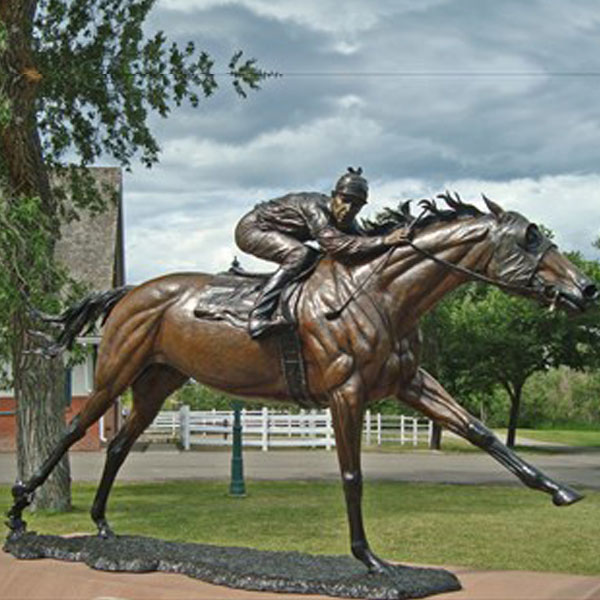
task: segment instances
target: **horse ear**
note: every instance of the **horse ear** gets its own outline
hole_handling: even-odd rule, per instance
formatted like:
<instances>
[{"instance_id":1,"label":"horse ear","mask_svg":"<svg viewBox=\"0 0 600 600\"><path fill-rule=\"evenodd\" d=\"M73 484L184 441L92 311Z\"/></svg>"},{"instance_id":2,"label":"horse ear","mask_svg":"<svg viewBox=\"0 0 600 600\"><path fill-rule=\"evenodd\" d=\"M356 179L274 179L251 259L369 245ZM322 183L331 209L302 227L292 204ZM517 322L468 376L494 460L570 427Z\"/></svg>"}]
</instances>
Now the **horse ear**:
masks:
<instances>
[{"instance_id":1,"label":"horse ear","mask_svg":"<svg viewBox=\"0 0 600 600\"><path fill-rule=\"evenodd\" d=\"M504 210L500 206L489 199L482 193L483 200L485 201L486 205L492 214L498 219L504 214Z\"/></svg>"}]
</instances>

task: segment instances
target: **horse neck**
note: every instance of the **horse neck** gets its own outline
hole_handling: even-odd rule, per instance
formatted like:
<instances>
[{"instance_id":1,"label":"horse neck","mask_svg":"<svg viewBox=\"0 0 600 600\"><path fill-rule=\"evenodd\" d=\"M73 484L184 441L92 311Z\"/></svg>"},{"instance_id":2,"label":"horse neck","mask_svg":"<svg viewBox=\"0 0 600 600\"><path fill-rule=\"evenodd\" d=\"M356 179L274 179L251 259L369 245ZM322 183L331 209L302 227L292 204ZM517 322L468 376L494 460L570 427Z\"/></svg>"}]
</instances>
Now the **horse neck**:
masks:
<instances>
[{"instance_id":1,"label":"horse neck","mask_svg":"<svg viewBox=\"0 0 600 600\"><path fill-rule=\"evenodd\" d=\"M408 246L400 246L393 249L378 279L378 286L392 324L403 329L412 326L447 294L469 279L467 275L436 262ZM481 272L491 257L492 247L488 237L489 223L485 216L432 225L418 232L414 240L414 244L438 258L463 268L476 272Z\"/></svg>"}]
</instances>

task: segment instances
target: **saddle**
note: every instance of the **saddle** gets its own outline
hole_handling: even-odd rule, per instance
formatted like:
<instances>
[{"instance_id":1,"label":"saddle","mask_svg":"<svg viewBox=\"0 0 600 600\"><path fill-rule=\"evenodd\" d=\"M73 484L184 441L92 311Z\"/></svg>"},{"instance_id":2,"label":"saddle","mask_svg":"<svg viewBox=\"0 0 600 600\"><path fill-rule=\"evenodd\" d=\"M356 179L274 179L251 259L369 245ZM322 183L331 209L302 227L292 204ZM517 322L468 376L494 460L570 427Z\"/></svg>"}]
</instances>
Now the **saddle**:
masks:
<instances>
[{"instance_id":1,"label":"saddle","mask_svg":"<svg viewBox=\"0 0 600 600\"><path fill-rule=\"evenodd\" d=\"M247 328L249 315L264 285L273 273L256 273L245 270L235 258L233 263L227 271L216 274L211 284L207 286L199 293L197 307L193 310L196 317L209 320L225 321L236 327ZM301 286L315 269L318 258L287 285L282 292L275 313L281 315L292 324L296 324L296 304Z\"/></svg>"},{"instance_id":2,"label":"saddle","mask_svg":"<svg viewBox=\"0 0 600 600\"><path fill-rule=\"evenodd\" d=\"M246 271L235 258L228 271L216 275L212 284L203 289L198 298L198 303L194 311L196 318L227 322L236 327L247 329L249 315L264 285L270 277L271 273L254 273ZM296 325L296 312L298 299L303 285L315 268L321 257L317 255L313 263L289 283L282 292L275 313L284 317L292 326L272 336L278 340L282 367L290 394L298 404L304 408L317 408L318 404L311 398L308 388L301 344Z\"/></svg>"}]
</instances>

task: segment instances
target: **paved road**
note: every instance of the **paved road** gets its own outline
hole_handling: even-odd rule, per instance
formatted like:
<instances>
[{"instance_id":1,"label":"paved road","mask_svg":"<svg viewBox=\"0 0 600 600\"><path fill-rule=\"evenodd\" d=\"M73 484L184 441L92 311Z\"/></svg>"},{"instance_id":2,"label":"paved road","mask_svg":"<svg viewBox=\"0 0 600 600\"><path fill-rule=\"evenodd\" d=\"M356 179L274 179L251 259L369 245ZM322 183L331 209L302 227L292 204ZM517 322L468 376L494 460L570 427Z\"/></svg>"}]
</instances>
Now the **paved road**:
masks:
<instances>
[{"instance_id":1,"label":"paved road","mask_svg":"<svg viewBox=\"0 0 600 600\"><path fill-rule=\"evenodd\" d=\"M487 455L476 453L437 453L423 451L419 452L385 453L363 452L363 472L366 480L381 480L470 484L519 484L517 479ZM227 479L230 471L230 454L225 451L180 452L175 450L150 450L131 453L119 474L119 480L210 479ZM283 451L245 451L244 456L245 477L249 480L280 480L339 479L335 451L315 450L287 450ZM600 452L570 452L557 454L523 454L528 461L562 483L583 487L600 489ZM98 481L104 461L104 453L88 452L71 453L72 476L75 481ZM15 457L11 454L0 454L0 483L13 483L16 474Z\"/></svg>"}]
</instances>

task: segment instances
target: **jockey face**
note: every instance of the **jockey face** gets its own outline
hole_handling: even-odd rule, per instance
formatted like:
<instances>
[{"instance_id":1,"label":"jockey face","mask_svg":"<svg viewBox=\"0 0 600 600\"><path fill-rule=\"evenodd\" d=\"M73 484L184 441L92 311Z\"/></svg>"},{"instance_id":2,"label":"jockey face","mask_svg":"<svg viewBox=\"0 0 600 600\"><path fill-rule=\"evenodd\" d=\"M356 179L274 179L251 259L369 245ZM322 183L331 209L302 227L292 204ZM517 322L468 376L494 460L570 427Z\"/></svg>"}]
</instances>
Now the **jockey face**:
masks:
<instances>
[{"instance_id":1,"label":"jockey face","mask_svg":"<svg viewBox=\"0 0 600 600\"><path fill-rule=\"evenodd\" d=\"M333 194L331 203L331 207L334 218L338 226L342 228L350 226L359 212L366 202L363 198L338 192Z\"/></svg>"}]
</instances>

